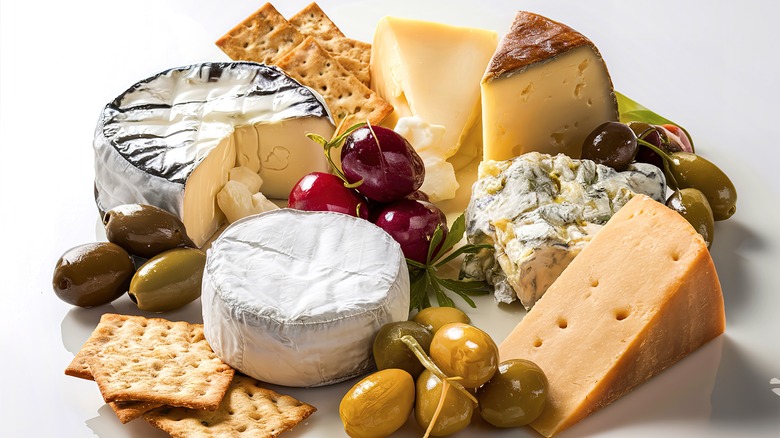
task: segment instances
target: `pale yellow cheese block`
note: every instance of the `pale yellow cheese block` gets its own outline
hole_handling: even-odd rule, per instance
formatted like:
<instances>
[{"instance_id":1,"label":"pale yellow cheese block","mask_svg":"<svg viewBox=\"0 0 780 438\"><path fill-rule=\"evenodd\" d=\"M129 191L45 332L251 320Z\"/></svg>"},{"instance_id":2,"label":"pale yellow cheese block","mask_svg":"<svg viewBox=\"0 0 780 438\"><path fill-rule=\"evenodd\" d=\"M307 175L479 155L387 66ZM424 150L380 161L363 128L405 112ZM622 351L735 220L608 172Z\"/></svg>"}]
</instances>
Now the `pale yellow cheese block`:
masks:
<instances>
[{"instance_id":1,"label":"pale yellow cheese block","mask_svg":"<svg viewBox=\"0 0 780 438\"><path fill-rule=\"evenodd\" d=\"M598 409L607 405L717 336L725 330L724 302L719 281L713 262L702 238L679 214L646 196L637 195L614 216L573 261L499 347L501 360L520 358L532 360L543 369L549 380L549 403L540 417L530 425L544 436L552 436L576 423Z\"/></svg>"},{"instance_id":2,"label":"pale yellow cheese block","mask_svg":"<svg viewBox=\"0 0 780 438\"><path fill-rule=\"evenodd\" d=\"M456 153L481 116L480 81L497 45L497 34L489 30L453 26L437 23L393 17L384 17L378 22L374 35L370 65L371 87L394 107L394 112L383 121L383 125L393 128L400 117L418 116L427 123L446 127L442 143L446 150L445 159Z\"/></svg>"}]
</instances>

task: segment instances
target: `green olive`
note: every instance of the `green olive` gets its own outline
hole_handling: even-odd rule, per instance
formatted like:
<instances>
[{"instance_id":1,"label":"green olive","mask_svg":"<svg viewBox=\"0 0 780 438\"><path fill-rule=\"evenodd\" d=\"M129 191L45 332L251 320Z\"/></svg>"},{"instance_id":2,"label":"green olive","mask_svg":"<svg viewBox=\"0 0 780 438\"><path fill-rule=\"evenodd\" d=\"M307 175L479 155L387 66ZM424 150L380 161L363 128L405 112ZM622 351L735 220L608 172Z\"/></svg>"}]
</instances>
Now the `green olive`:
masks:
<instances>
[{"instance_id":1,"label":"green olive","mask_svg":"<svg viewBox=\"0 0 780 438\"><path fill-rule=\"evenodd\" d=\"M415 378L423 371L423 366L411 350L400 338L405 335L411 335L419 342L426 354L429 350L433 334L426 328L415 321L400 321L386 324L381 327L375 338L373 345L373 354L378 369L399 368L406 371Z\"/></svg>"},{"instance_id":2,"label":"green olive","mask_svg":"<svg viewBox=\"0 0 780 438\"><path fill-rule=\"evenodd\" d=\"M431 432L431 436L446 436L462 430L469 425L473 413L474 403L461 392L452 387L448 387L441 410L435 420ZM441 379L426 369L421 373L416 382L417 397L415 403L414 415L418 425L427 430L432 421L440 401L444 384Z\"/></svg>"},{"instance_id":3,"label":"green olive","mask_svg":"<svg viewBox=\"0 0 780 438\"><path fill-rule=\"evenodd\" d=\"M548 390L548 382L545 374L534 362L522 359L512 359L500 363L496 374L478 390L479 411L482 418L491 424L498 427L517 427L526 425L535 420L541 413L546 405Z\"/></svg>"},{"instance_id":4,"label":"green olive","mask_svg":"<svg viewBox=\"0 0 780 438\"><path fill-rule=\"evenodd\" d=\"M430 357L447 376L458 376L463 379L458 382L467 388L476 388L489 380L496 371L498 364L498 347L487 333L473 326L462 323L452 323L444 326L434 334L430 347Z\"/></svg>"},{"instance_id":5,"label":"green olive","mask_svg":"<svg viewBox=\"0 0 780 438\"><path fill-rule=\"evenodd\" d=\"M182 246L196 247L187 234L184 226L179 218L167 211L151 205L133 204L119 206L107 212L103 218L107 239L125 248L129 253L145 258L150 258L167 250Z\"/></svg>"},{"instance_id":6,"label":"green olive","mask_svg":"<svg viewBox=\"0 0 780 438\"><path fill-rule=\"evenodd\" d=\"M434 334L443 326L450 323L458 322L467 324L470 322L470 318L462 311L454 307L429 307L422 310L415 315L413 320L423 325Z\"/></svg>"},{"instance_id":7,"label":"green olive","mask_svg":"<svg viewBox=\"0 0 780 438\"><path fill-rule=\"evenodd\" d=\"M708 199L715 221L729 219L736 211L737 193L733 184L726 174L713 163L696 154L685 152L677 152L670 155L672 159L668 161L670 173L673 178L667 178L672 189L681 188L695 188L701 191ZM678 187L674 187L675 180Z\"/></svg>"},{"instance_id":8,"label":"green olive","mask_svg":"<svg viewBox=\"0 0 780 438\"><path fill-rule=\"evenodd\" d=\"M693 188L685 188L676 191L667 199L666 204L668 207L676 211L691 224L696 231L701 234L707 244L707 248L710 248L714 237L714 221L713 212L706 197L700 190Z\"/></svg>"},{"instance_id":9,"label":"green olive","mask_svg":"<svg viewBox=\"0 0 780 438\"><path fill-rule=\"evenodd\" d=\"M130 298L137 304L139 309L154 312L163 312L177 309L197 299L201 293L202 278L206 260L205 252L192 248L176 248L164 252L150 259L140 267L132 279L129 289Z\"/></svg>"},{"instance_id":10,"label":"green olive","mask_svg":"<svg viewBox=\"0 0 780 438\"><path fill-rule=\"evenodd\" d=\"M401 369L386 369L374 373L361 380L350 389L341 400L339 407L339 414L345 430L350 437L357 438L385 437L390 435L400 428L408 419L414 406L415 394L415 386L413 377Z\"/></svg>"},{"instance_id":11,"label":"green olive","mask_svg":"<svg viewBox=\"0 0 780 438\"><path fill-rule=\"evenodd\" d=\"M132 258L124 249L117 245L109 242L101 242L81 245L73 248L65 252L58 261L55 267L52 283L55 294L64 301L75 306L86 307L97 306L111 302L126 292L135 269Z\"/></svg>"}]
</instances>

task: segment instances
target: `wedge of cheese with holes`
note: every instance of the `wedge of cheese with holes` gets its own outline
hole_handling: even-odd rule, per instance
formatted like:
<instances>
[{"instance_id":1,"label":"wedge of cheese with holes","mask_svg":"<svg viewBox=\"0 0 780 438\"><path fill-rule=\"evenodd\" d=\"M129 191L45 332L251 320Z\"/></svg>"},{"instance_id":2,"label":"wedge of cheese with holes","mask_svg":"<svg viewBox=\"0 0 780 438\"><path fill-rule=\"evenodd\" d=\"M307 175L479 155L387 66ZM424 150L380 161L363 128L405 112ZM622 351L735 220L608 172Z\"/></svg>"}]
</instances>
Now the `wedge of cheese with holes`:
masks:
<instances>
[{"instance_id":1,"label":"wedge of cheese with holes","mask_svg":"<svg viewBox=\"0 0 780 438\"><path fill-rule=\"evenodd\" d=\"M446 127L442 142L447 159L455 154L480 117L480 80L497 45L497 33L487 30L451 26L443 24L392 17L383 17L375 29L371 58L371 88L394 106L394 112L382 123L393 128L400 117L417 116L427 123Z\"/></svg>"},{"instance_id":2,"label":"wedge of cheese with holes","mask_svg":"<svg viewBox=\"0 0 780 438\"><path fill-rule=\"evenodd\" d=\"M538 15L522 11L517 13L514 21L492 58L481 82L484 156L485 160L505 160L533 151L554 155L560 153L579 159L583 141L592 130L604 122L618 119L617 105L611 80L602 57L593 43L581 34L567 26Z\"/></svg>"},{"instance_id":3,"label":"wedge of cheese with holes","mask_svg":"<svg viewBox=\"0 0 780 438\"><path fill-rule=\"evenodd\" d=\"M644 195L637 195L614 216L573 261L499 347L501 360L524 358L535 362L544 370L549 381L548 404L541 416L530 425L544 436L552 436L574 424L600 408L604 407L722 333L725 328L724 302L717 274L704 240L678 213Z\"/></svg>"}]
</instances>

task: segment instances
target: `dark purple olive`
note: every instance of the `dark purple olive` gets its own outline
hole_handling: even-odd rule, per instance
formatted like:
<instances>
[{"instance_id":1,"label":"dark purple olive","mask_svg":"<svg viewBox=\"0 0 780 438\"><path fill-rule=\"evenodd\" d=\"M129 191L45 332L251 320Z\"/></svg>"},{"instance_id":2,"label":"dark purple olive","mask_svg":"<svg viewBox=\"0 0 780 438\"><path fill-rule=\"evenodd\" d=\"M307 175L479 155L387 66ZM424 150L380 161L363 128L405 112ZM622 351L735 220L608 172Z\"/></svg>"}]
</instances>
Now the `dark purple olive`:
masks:
<instances>
[{"instance_id":1,"label":"dark purple olive","mask_svg":"<svg viewBox=\"0 0 780 438\"><path fill-rule=\"evenodd\" d=\"M448 231L446 217L443 212L434 205L427 202L407 199L403 199L382 206L376 213L376 225L385 230L400 244L405 257L423 264L427 263L427 256L430 243L437 226L441 226L444 240Z\"/></svg>"},{"instance_id":2,"label":"dark purple olive","mask_svg":"<svg viewBox=\"0 0 780 438\"><path fill-rule=\"evenodd\" d=\"M83 307L91 307L106 304L118 298L127 291L135 270L133 261L129 254L121 246L108 242L100 242L81 245L66 251L60 258L56 264L52 280L53 290L60 299L72 305Z\"/></svg>"},{"instance_id":3,"label":"dark purple olive","mask_svg":"<svg viewBox=\"0 0 780 438\"><path fill-rule=\"evenodd\" d=\"M425 175L424 163L408 141L393 130L377 126L364 126L352 132L346 139L341 152L341 166L348 183L363 181L356 189L367 198L384 203L395 201L404 198L419 189L423 182Z\"/></svg>"},{"instance_id":4,"label":"dark purple olive","mask_svg":"<svg viewBox=\"0 0 780 438\"><path fill-rule=\"evenodd\" d=\"M340 178L332 174L318 172L314 172L304 176L293 188L288 198L288 207L308 211L332 211L347 214L368 220L369 209L364 198L354 190L346 187Z\"/></svg>"},{"instance_id":5,"label":"dark purple olive","mask_svg":"<svg viewBox=\"0 0 780 438\"><path fill-rule=\"evenodd\" d=\"M592 131L585 140L583 144L581 157L613 168L618 171L622 171L626 169L630 163L634 161L638 148L637 138L631 128L624 124L619 122L606 122Z\"/></svg>"},{"instance_id":6,"label":"dark purple olive","mask_svg":"<svg viewBox=\"0 0 780 438\"><path fill-rule=\"evenodd\" d=\"M152 205L134 204L127 204L115 207L106 213L103 218L107 239L111 242L121 246L131 254L144 258L150 258L167 250L182 246L197 247L188 236L184 225L178 217L167 211Z\"/></svg>"}]
</instances>

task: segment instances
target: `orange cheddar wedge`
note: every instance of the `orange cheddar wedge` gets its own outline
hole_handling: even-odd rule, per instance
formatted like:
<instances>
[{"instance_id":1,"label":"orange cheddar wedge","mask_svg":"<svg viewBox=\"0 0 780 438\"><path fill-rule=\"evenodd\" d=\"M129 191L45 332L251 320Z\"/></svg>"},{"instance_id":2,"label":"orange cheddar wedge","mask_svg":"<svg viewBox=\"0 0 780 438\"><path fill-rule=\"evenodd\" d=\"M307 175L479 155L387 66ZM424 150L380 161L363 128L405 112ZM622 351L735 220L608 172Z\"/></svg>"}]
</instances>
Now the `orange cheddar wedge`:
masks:
<instances>
[{"instance_id":1,"label":"orange cheddar wedge","mask_svg":"<svg viewBox=\"0 0 780 438\"><path fill-rule=\"evenodd\" d=\"M573 425L598 409L609 404L725 331L724 302L717 274L704 240L678 213L643 195L637 195L613 217L566 269L499 347L501 360L520 358L532 360L543 369L549 380L548 406L530 426L545 436L550 437Z\"/></svg>"}]
</instances>

